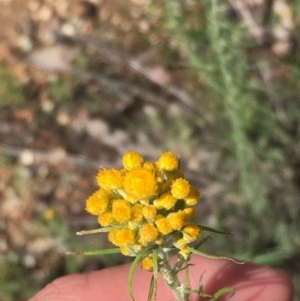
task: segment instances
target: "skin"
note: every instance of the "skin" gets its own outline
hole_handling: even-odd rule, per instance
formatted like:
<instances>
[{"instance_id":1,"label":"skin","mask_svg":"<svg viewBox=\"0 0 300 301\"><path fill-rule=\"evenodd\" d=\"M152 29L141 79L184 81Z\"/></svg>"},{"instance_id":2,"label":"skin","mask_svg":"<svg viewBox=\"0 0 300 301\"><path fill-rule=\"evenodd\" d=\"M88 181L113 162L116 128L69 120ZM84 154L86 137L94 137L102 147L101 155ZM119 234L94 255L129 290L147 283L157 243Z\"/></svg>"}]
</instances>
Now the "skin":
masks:
<instances>
[{"instance_id":1,"label":"skin","mask_svg":"<svg viewBox=\"0 0 300 301\"><path fill-rule=\"evenodd\" d=\"M228 286L234 288L235 293L232 297L228 296L221 300L240 301L292 301L293 294L293 290L291 282L287 275L282 271L250 263L238 264L232 261L223 259L209 259L198 256L193 256L191 260L190 275L190 283L192 288L199 288L200 282L203 286L203 290L207 293L215 292L219 289ZM122 265L115 267L109 268L94 272L82 274L75 274L59 278L49 284L30 299L27 301L99 301L103 300L108 301L130 301L127 290L127 284L129 265ZM133 285L133 290L136 301L147 300L147 294L151 273L138 268L134 276ZM165 301L174 300L172 294L160 279L158 283L156 298L157 301ZM200 300L194 295L189 299L192 301Z\"/></svg>"}]
</instances>

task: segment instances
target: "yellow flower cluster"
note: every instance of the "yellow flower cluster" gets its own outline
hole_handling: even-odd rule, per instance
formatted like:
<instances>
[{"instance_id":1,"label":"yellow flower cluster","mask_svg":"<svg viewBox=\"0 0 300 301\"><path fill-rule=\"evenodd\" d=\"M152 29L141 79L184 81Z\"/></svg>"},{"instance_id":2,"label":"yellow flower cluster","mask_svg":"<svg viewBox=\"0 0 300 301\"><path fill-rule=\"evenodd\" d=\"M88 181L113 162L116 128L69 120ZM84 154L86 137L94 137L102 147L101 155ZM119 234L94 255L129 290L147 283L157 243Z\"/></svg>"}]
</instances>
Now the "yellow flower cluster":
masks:
<instances>
[{"instance_id":1,"label":"yellow flower cluster","mask_svg":"<svg viewBox=\"0 0 300 301\"><path fill-rule=\"evenodd\" d=\"M200 195L198 190L187 181L179 168L178 158L171 152L163 152L156 162L145 161L141 155L133 151L124 152L122 160L123 169L101 169L96 178L99 189L86 200L86 210L91 214L98 216L98 222L103 227L108 227L108 238L110 242L117 246L124 255L135 256L146 247L154 245L160 245L164 247L175 247L185 259L189 253L187 248L188 244L198 239L200 235L200 228L192 222L195 212L193 206L197 204ZM145 258L143 265L145 269L151 269L150 260Z\"/></svg>"}]
</instances>

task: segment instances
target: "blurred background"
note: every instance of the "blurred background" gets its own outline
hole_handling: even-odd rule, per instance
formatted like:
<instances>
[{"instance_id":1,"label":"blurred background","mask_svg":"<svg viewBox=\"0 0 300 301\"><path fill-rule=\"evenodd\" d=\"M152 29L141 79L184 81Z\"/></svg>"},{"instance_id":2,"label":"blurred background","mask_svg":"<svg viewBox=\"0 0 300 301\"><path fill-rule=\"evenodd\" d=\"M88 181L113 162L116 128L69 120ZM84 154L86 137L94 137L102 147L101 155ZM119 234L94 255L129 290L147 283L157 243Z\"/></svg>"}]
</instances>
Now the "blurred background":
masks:
<instances>
[{"instance_id":1,"label":"blurred background","mask_svg":"<svg viewBox=\"0 0 300 301\"><path fill-rule=\"evenodd\" d=\"M137 150L148 159L155 160L163 150L171 150L181 157L181 166L187 177L202 193L197 219L200 224L232 232L234 236L214 236L214 240L205 245L203 251L249 260L284 269L292 278L296 287L295 300L300 300L300 91L300 2L296 0L131 0L0 0L0 297L1 301L25 300L48 282L59 276L75 272L89 271L125 262L126 258L113 255L103 257L63 256L61 252L99 249L108 245L104 234L76 237L76 231L97 228L96 219L85 212L85 200L95 189L95 175L99 167L119 167L122 152L129 149Z\"/></svg>"}]
</instances>

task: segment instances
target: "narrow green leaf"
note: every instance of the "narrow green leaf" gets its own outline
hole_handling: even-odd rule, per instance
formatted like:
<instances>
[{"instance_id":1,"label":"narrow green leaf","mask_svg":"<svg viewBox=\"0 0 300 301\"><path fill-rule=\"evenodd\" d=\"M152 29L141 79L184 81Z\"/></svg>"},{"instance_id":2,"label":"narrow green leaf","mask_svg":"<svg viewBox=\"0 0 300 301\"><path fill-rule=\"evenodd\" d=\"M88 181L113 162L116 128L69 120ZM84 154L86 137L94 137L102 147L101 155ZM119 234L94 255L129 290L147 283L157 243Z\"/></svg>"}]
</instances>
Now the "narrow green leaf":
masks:
<instances>
[{"instance_id":1,"label":"narrow green leaf","mask_svg":"<svg viewBox=\"0 0 300 301\"><path fill-rule=\"evenodd\" d=\"M243 264L246 262L237 261L229 257L224 256L220 256L208 254L200 251L188 246L189 247L187 247L189 251L195 254L202 256L206 258L213 259L223 259L231 261L237 264Z\"/></svg>"},{"instance_id":2,"label":"narrow green leaf","mask_svg":"<svg viewBox=\"0 0 300 301\"><path fill-rule=\"evenodd\" d=\"M189 275L189 265L187 264L184 268L184 283L185 287L188 287L189 285L189 280L190 282Z\"/></svg>"},{"instance_id":3,"label":"narrow green leaf","mask_svg":"<svg viewBox=\"0 0 300 301\"><path fill-rule=\"evenodd\" d=\"M194 248L197 249L209 240L213 240L214 239L210 236L205 236L207 237L204 237L199 240L198 241Z\"/></svg>"},{"instance_id":4,"label":"narrow green leaf","mask_svg":"<svg viewBox=\"0 0 300 301\"><path fill-rule=\"evenodd\" d=\"M158 270L158 249L156 246L153 250L152 254L153 264L153 272L155 281L157 280Z\"/></svg>"},{"instance_id":5,"label":"narrow green leaf","mask_svg":"<svg viewBox=\"0 0 300 301\"><path fill-rule=\"evenodd\" d=\"M205 226L201 225L198 226L202 229L202 230L211 232L220 234L233 235L232 233L226 231L220 230Z\"/></svg>"},{"instance_id":6,"label":"narrow green leaf","mask_svg":"<svg viewBox=\"0 0 300 301\"><path fill-rule=\"evenodd\" d=\"M234 295L235 292L233 288L229 287L225 287L219 290L213 295L208 293L204 293L202 286L199 286L201 287L197 290L193 289L187 289L186 292L188 294L195 294L202 298L208 299L210 301L216 301L224 295L226 294L230 294L230 297Z\"/></svg>"},{"instance_id":7,"label":"narrow green leaf","mask_svg":"<svg viewBox=\"0 0 300 301\"><path fill-rule=\"evenodd\" d=\"M210 294L206 293L202 292L204 291L200 289L198 290L195 289L191 290L193 289L188 289L187 292L188 294L192 294L192 293L197 295L202 298L210 298L213 296ZM212 301L212 299L208 300L211 301ZM213 300L215 301L214 298ZM200 300L202 300L201 298Z\"/></svg>"},{"instance_id":8,"label":"narrow green leaf","mask_svg":"<svg viewBox=\"0 0 300 301\"><path fill-rule=\"evenodd\" d=\"M151 278L149 289L147 300L147 301L151 301L154 293L156 289L156 282L155 284L156 280L154 278L154 274Z\"/></svg>"},{"instance_id":9,"label":"narrow green leaf","mask_svg":"<svg viewBox=\"0 0 300 301\"><path fill-rule=\"evenodd\" d=\"M132 289L133 276L136 268L138 264L141 260L146 254L146 253L150 251L147 249L138 254L135 258L131 264L129 271L128 278L128 292L130 297L133 301L135 300Z\"/></svg>"},{"instance_id":10,"label":"narrow green leaf","mask_svg":"<svg viewBox=\"0 0 300 301\"><path fill-rule=\"evenodd\" d=\"M88 256L103 255L113 254L120 253L120 249L118 248L112 248L108 249L97 250L85 251L78 251L61 253L59 254L68 255L84 255Z\"/></svg>"},{"instance_id":11,"label":"narrow green leaf","mask_svg":"<svg viewBox=\"0 0 300 301\"><path fill-rule=\"evenodd\" d=\"M76 232L76 235L81 235L92 234L99 233L108 232L112 230L114 228L110 227L105 227L103 228L99 228L91 230L84 230Z\"/></svg>"},{"instance_id":12,"label":"narrow green leaf","mask_svg":"<svg viewBox=\"0 0 300 301\"><path fill-rule=\"evenodd\" d=\"M225 294L230 294L230 298L231 297L234 295L235 291L233 288L229 287L225 287L219 290L214 294L210 300L215 301L216 301Z\"/></svg>"},{"instance_id":13,"label":"narrow green leaf","mask_svg":"<svg viewBox=\"0 0 300 301\"><path fill-rule=\"evenodd\" d=\"M158 247L155 247L152 252L153 268L153 293L156 293L157 285L158 269Z\"/></svg>"}]
</instances>

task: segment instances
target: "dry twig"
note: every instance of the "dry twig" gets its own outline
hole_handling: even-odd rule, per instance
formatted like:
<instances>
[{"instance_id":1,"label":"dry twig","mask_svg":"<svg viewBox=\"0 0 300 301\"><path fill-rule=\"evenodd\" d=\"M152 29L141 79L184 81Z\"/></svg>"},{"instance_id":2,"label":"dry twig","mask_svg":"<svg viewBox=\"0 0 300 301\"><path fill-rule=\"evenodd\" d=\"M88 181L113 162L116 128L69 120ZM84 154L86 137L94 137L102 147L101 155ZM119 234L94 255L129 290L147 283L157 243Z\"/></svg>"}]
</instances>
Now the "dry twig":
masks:
<instances>
[{"instance_id":1,"label":"dry twig","mask_svg":"<svg viewBox=\"0 0 300 301\"><path fill-rule=\"evenodd\" d=\"M253 16L248 6L246 5L244 0L229 0L229 1L231 5L234 9L239 14L249 33L251 37L253 37L256 41L256 42L260 44L264 42L265 36L265 29L258 25Z\"/></svg>"}]
</instances>

